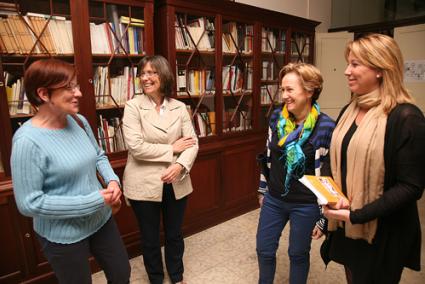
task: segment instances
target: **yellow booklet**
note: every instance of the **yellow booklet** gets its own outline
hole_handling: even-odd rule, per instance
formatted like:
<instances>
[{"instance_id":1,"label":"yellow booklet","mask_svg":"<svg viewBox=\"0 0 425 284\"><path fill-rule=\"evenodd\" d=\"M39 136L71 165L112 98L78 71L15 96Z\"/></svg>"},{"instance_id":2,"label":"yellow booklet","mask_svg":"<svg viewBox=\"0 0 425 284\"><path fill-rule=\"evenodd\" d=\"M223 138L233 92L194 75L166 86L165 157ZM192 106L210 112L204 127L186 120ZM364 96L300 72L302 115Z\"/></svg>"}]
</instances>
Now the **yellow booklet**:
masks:
<instances>
[{"instance_id":1,"label":"yellow booklet","mask_svg":"<svg viewBox=\"0 0 425 284\"><path fill-rule=\"evenodd\" d=\"M298 180L312 191L317 197L319 205L333 204L337 203L340 198L343 198L347 200L347 197L343 194L341 190L332 178L328 176L321 176L305 175Z\"/></svg>"}]
</instances>

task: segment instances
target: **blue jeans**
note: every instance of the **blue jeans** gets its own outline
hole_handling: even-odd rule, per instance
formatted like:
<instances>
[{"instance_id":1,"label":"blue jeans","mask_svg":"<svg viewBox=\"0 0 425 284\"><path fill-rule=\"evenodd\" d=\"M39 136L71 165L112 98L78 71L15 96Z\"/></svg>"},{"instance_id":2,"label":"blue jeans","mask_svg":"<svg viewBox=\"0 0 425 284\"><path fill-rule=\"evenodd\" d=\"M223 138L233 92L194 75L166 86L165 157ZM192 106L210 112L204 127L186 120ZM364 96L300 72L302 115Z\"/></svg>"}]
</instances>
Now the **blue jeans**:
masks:
<instances>
[{"instance_id":1,"label":"blue jeans","mask_svg":"<svg viewBox=\"0 0 425 284\"><path fill-rule=\"evenodd\" d=\"M259 284L272 284L274 279L276 264L276 252L278 247L281 234L288 220L290 220L290 224L289 245L288 252L290 260L290 275L289 279L291 284L295 284L306 283L310 264L310 260L311 234L316 222L320 217L320 212L318 204L301 204L284 202L266 193L261 210L257 234L257 252L259 267Z\"/></svg>"}]
</instances>

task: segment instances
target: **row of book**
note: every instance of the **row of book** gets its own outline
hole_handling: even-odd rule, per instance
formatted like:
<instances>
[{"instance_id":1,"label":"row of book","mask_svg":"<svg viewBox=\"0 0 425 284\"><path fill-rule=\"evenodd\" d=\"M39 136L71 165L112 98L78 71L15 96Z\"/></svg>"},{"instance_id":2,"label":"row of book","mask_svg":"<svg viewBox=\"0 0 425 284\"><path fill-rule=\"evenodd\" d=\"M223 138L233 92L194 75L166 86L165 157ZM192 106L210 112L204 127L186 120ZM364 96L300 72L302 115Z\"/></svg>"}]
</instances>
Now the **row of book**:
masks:
<instances>
[{"instance_id":1,"label":"row of book","mask_svg":"<svg viewBox=\"0 0 425 284\"><path fill-rule=\"evenodd\" d=\"M208 111L206 110L193 112L190 106L191 105L186 105L186 107L192 119L192 123L195 131L198 137L204 137L209 136L216 135L216 125L215 112L213 111Z\"/></svg>"},{"instance_id":2,"label":"row of book","mask_svg":"<svg viewBox=\"0 0 425 284\"><path fill-rule=\"evenodd\" d=\"M211 94L215 93L215 76L213 70L190 70L186 71L186 69L177 70L177 95L187 95L188 92L193 96L199 96L203 94Z\"/></svg>"},{"instance_id":3,"label":"row of book","mask_svg":"<svg viewBox=\"0 0 425 284\"><path fill-rule=\"evenodd\" d=\"M143 42L144 36L144 20L132 18L131 19L125 16L120 16L118 23L111 22L98 24L90 23L91 48L93 54L125 54L123 53L132 54L144 54L144 46Z\"/></svg>"},{"instance_id":4,"label":"row of book","mask_svg":"<svg viewBox=\"0 0 425 284\"><path fill-rule=\"evenodd\" d=\"M277 79L277 75L275 72L279 70L275 70L275 62L271 61L262 61L262 75L261 80L275 80Z\"/></svg>"},{"instance_id":5,"label":"row of book","mask_svg":"<svg viewBox=\"0 0 425 284\"><path fill-rule=\"evenodd\" d=\"M271 52L273 51L277 52L284 53L286 49L285 47L286 43L286 32L283 30L267 28L263 28L262 31L262 51L265 52Z\"/></svg>"},{"instance_id":6,"label":"row of book","mask_svg":"<svg viewBox=\"0 0 425 284\"><path fill-rule=\"evenodd\" d=\"M222 25L223 30L222 39L222 48L223 52L234 53L239 51L243 53L251 53L253 49L253 25L247 25L234 22L229 22Z\"/></svg>"},{"instance_id":7,"label":"row of book","mask_svg":"<svg viewBox=\"0 0 425 284\"><path fill-rule=\"evenodd\" d=\"M122 73L112 77L108 66L97 66L94 71L94 87L97 107L123 106L129 100L133 98L135 94L140 94L143 92L141 79L137 75L137 67L133 67L125 66L122 71Z\"/></svg>"},{"instance_id":8,"label":"row of book","mask_svg":"<svg viewBox=\"0 0 425 284\"><path fill-rule=\"evenodd\" d=\"M190 22L184 23L183 16L176 13L175 26L175 39L176 49L194 49L195 45L199 50L214 50L215 46L215 33L214 22L208 18L203 17L197 18L190 20Z\"/></svg>"},{"instance_id":9,"label":"row of book","mask_svg":"<svg viewBox=\"0 0 425 284\"><path fill-rule=\"evenodd\" d=\"M71 22L64 17L47 15L34 13L28 13L24 16L11 11L2 11L1 15L6 17L0 18L0 47L2 53L13 54L27 54L31 53L38 54L42 53L73 54L73 43Z\"/></svg>"},{"instance_id":10,"label":"row of book","mask_svg":"<svg viewBox=\"0 0 425 284\"><path fill-rule=\"evenodd\" d=\"M276 84L271 84L269 85L265 85L261 86L260 100L260 104L262 105L266 105L274 103L274 104L278 104L283 102L282 98L280 95L279 86Z\"/></svg>"},{"instance_id":11,"label":"row of book","mask_svg":"<svg viewBox=\"0 0 425 284\"><path fill-rule=\"evenodd\" d=\"M251 129L252 129L251 120L251 112L249 111L243 111L232 109L227 109L223 114L223 132L245 131Z\"/></svg>"},{"instance_id":12,"label":"row of book","mask_svg":"<svg viewBox=\"0 0 425 284\"><path fill-rule=\"evenodd\" d=\"M66 19L65 17L34 13L29 12L25 15L21 15L15 12L9 11L1 11L0 26L0 44L1 52L7 54L74 54L72 28L71 21ZM98 24L90 23L91 50L93 54L110 54L114 53L123 54L144 54L144 48L143 42L144 36L144 21L140 19L131 18L124 16L118 17L114 11L113 17L110 22ZM116 16L118 20L114 20Z\"/></svg>"},{"instance_id":13,"label":"row of book","mask_svg":"<svg viewBox=\"0 0 425 284\"><path fill-rule=\"evenodd\" d=\"M244 131L252 129L251 120L251 112L247 111L232 109L227 109L223 114L223 132ZM190 106L186 105L187 109L189 113L192 118L192 122L196 133L199 137L203 137L207 136L216 135L216 113L213 111L198 111L193 114Z\"/></svg>"},{"instance_id":14,"label":"row of book","mask_svg":"<svg viewBox=\"0 0 425 284\"><path fill-rule=\"evenodd\" d=\"M28 100L24 90L23 79L22 77L18 77L8 72L4 71L3 74L5 82L5 87L7 98L9 110L9 114L12 116L21 115L28 115L33 113L33 110Z\"/></svg>"},{"instance_id":15,"label":"row of book","mask_svg":"<svg viewBox=\"0 0 425 284\"><path fill-rule=\"evenodd\" d=\"M108 119L104 118L100 114L99 119L99 125L97 129L98 135L98 143L101 148L107 153L123 151L128 150L124 139L123 132L120 121L119 117L113 117Z\"/></svg>"},{"instance_id":16,"label":"row of book","mask_svg":"<svg viewBox=\"0 0 425 284\"><path fill-rule=\"evenodd\" d=\"M240 92L243 90L252 90L252 82L253 70L250 65L246 62L242 69L240 66L235 65L231 65L223 66L222 73L223 92L227 93L235 93Z\"/></svg>"},{"instance_id":17,"label":"row of book","mask_svg":"<svg viewBox=\"0 0 425 284\"><path fill-rule=\"evenodd\" d=\"M291 55L294 56L303 56L308 57L310 53L310 37L304 34L300 33L294 33L292 34L291 43Z\"/></svg>"}]
</instances>

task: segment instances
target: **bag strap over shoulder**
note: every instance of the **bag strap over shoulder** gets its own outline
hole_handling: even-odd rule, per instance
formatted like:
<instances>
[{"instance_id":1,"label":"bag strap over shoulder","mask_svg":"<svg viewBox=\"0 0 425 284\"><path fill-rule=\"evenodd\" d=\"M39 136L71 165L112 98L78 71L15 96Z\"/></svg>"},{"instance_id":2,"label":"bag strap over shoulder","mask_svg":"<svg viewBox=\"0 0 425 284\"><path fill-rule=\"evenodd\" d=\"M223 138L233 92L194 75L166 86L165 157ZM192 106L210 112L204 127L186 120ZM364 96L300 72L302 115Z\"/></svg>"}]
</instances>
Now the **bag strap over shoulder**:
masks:
<instances>
[{"instance_id":1,"label":"bag strap over shoulder","mask_svg":"<svg viewBox=\"0 0 425 284\"><path fill-rule=\"evenodd\" d=\"M86 130L82 121L78 116L79 115L74 114L72 115L71 116L84 131L86 131Z\"/></svg>"}]
</instances>

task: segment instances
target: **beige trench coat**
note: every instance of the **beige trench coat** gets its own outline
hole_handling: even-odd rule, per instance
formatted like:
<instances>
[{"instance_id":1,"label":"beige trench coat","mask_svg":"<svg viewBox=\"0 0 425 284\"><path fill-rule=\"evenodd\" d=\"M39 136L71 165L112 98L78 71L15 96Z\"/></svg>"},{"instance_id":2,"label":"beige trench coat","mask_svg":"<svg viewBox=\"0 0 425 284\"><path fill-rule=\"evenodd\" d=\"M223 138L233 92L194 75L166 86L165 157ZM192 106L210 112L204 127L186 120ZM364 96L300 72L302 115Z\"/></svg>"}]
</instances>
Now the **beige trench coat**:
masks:
<instances>
[{"instance_id":1,"label":"beige trench coat","mask_svg":"<svg viewBox=\"0 0 425 284\"><path fill-rule=\"evenodd\" d=\"M134 200L157 201L162 201L163 182L161 180L161 175L171 164L176 162L182 165L188 173L193 165L198 151L198 141L191 122L189 114L184 103L171 98L167 100L163 114L159 115L150 99L145 95L141 95L127 102L124 112L123 121L123 131L125 140L128 147L128 158L123 177L123 182L124 194L126 198ZM180 199L189 194L193 191L191 182L190 175L186 174L173 183L173 187L176 199ZM177 155L173 154L172 144L181 137L192 137L196 140L196 144Z\"/></svg>"}]
</instances>

